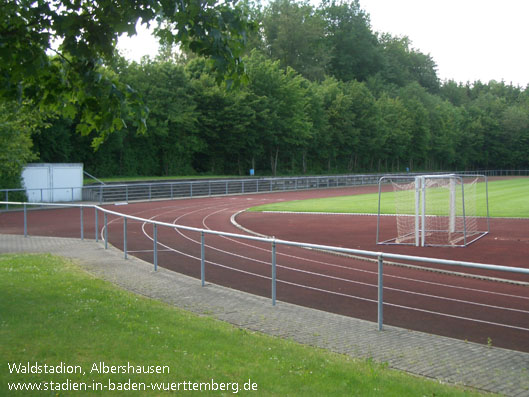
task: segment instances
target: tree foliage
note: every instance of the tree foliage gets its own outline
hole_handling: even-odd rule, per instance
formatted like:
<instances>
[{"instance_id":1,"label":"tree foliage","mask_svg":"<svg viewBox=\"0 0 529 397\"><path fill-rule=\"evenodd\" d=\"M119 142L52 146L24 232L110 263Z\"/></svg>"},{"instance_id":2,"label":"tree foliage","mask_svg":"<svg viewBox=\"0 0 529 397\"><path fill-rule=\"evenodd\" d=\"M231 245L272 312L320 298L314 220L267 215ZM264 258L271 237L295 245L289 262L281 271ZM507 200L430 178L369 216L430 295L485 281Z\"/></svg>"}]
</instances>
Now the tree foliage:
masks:
<instances>
[{"instance_id":1,"label":"tree foliage","mask_svg":"<svg viewBox=\"0 0 529 397\"><path fill-rule=\"evenodd\" d=\"M279 60L283 68L290 67L305 77L311 80L323 80L331 55L325 39L325 22L321 15L307 2L299 2L292 0L275 0L265 9L262 22L265 51L270 58Z\"/></svg>"},{"instance_id":2,"label":"tree foliage","mask_svg":"<svg viewBox=\"0 0 529 397\"><path fill-rule=\"evenodd\" d=\"M252 24L246 20L239 7L230 0L220 3L215 0L198 1L194 0L165 1L157 0L139 0L127 1L101 0L96 2L88 0L61 1L33 0L0 0L0 97L12 100L29 100L41 109L72 118L78 114L77 130L86 135L95 129L101 138L94 142L97 147L109 133L127 127L126 120L132 121L141 132L146 128L147 108L133 87L124 83L108 68L114 61L115 47L118 37L122 34L134 35L138 20L148 24L154 21L158 22L157 33L164 43L173 44L178 43L196 53L210 58L217 80L227 77L230 85L244 74L241 58L247 31L252 29Z\"/></svg>"},{"instance_id":3,"label":"tree foliage","mask_svg":"<svg viewBox=\"0 0 529 397\"><path fill-rule=\"evenodd\" d=\"M169 34L170 24L161 24L160 33L169 42L158 57L137 63L114 57L96 67L102 81L118 81L124 87L135 87L135 94L151 112L146 120L147 132L143 132L131 105L127 103L120 117L120 130L106 136L93 129L82 135L76 133L86 122L77 102L67 102L62 112L32 136L35 152L41 161L83 162L90 173L99 176L124 175L169 175L201 173L245 175L251 167L260 175L276 175L290 173L394 172L426 170L473 170L485 168L529 168L529 90L499 82L458 83L453 81L439 82L433 58L414 49L409 38L372 33L369 17L356 2L325 2L317 8L307 3L296 3L290 0L275 0L264 7L245 2L242 7L261 22L260 29L253 31L240 65L245 65L246 83L231 91L217 84L219 70L203 56L175 55ZM97 152L92 149L91 141L104 138ZM190 48L193 40L173 36ZM44 58L49 62L61 62L61 56ZM192 48L200 53L202 47L196 43ZM21 146L29 147L27 139Z\"/></svg>"},{"instance_id":4,"label":"tree foliage","mask_svg":"<svg viewBox=\"0 0 529 397\"><path fill-rule=\"evenodd\" d=\"M32 150L33 143L31 139L31 134L36 131L40 124L40 116L26 106L11 102L0 103L0 149L0 186L7 188L16 188L20 187L20 177L22 170L26 163L37 158L35 154Z\"/></svg>"},{"instance_id":5,"label":"tree foliage","mask_svg":"<svg viewBox=\"0 0 529 397\"><path fill-rule=\"evenodd\" d=\"M360 7L358 0L354 0L349 3L332 0L323 3L320 11L326 23L326 47L331 51L331 58L328 73L340 80L345 81L354 80L363 81L381 69L382 65L382 53L375 34L371 30L368 16Z\"/></svg>"}]
</instances>

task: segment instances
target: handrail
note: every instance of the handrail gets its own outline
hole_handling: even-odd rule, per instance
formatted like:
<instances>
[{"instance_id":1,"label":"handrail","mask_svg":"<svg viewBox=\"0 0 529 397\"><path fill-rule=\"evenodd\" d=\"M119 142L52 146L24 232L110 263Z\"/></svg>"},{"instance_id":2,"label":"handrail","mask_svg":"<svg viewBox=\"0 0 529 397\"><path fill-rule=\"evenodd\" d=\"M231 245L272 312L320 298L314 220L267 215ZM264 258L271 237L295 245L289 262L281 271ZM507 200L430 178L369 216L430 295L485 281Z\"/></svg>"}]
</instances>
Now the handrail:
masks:
<instances>
[{"instance_id":1,"label":"handrail","mask_svg":"<svg viewBox=\"0 0 529 397\"><path fill-rule=\"evenodd\" d=\"M92 175L84 170L83 169L83 173L89 177L100 183L102 185L106 185L105 183L96 177Z\"/></svg>"}]
</instances>

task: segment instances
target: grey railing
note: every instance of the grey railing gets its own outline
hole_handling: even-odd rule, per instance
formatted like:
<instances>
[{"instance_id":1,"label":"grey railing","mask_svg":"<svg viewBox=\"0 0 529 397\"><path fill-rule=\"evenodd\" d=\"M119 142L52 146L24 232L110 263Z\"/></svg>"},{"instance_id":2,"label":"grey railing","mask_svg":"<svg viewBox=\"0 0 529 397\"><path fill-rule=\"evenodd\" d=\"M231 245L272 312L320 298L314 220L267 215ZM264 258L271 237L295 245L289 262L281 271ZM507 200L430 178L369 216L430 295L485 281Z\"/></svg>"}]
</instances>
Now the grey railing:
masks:
<instances>
[{"instance_id":1,"label":"grey railing","mask_svg":"<svg viewBox=\"0 0 529 397\"><path fill-rule=\"evenodd\" d=\"M347 175L342 176L293 177L281 178L228 179L148 183L115 184L102 186L86 187L83 192L83 200L102 203L109 202L166 199L212 196L236 194L260 193L282 191L342 187L377 183L378 175Z\"/></svg>"},{"instance_id":2,"label":"grey railing","mask_svg":"<svg viewBox=\"0 0 529 397\"><path fill-rule=\"evenodd\" d=\"M200 233L201 254L200 261L201 285L205 286L206 275L205 270L205 235L215 235L239 239L257 241L270 244L271 250L270 262L271 266L271 297L272 305L276 305L276 286L277 282L276 269L276 246L281 245L335 252L365 257L375 258L378 265L378 271L377 286L378 290L377 301L377 318L378 330L383 330L383 289L384 259L438 264L459 267L475 268L479 269L524 274L529 275L529 269L488 264L405 255L346 248L333 246L304 243L278 239L237 234L168 223L150 220L109 210L95 205L70 204L66 207L78 207L80 211L80 238L84 241L84 208L94 209L95 217L95 240L99 242L99 234L101 229L105 249L108 249L108 216L112 215L123 219L123 253L125 260L128 256L127 235L127 220L136 221L147 223L153 225L153 263L155 272L158 267L158 227L164 227L172 229L178 229ZM19 206L23 208L24 218L24 236L28 237L28 219L27 212L29 206L49 206L64 207L64 204L54 204L11 202L0 202L0 205L8 204L12 206ZM103 213L104 217L102 229L99 228L99 212Z\"/></svg>"},{"instance_id":3,"label":"grey railing","mask_svg":"<svg viewBox=\"0 0 529 397\"><path fill-rule=\"evenodd\" d=\"M28 195L28 201L49 202L72 202L81 201L98 203L139 201L165 199L169 199L253 193L345 187L363 185L376 185L382 175L417 175L417 173L404 173L365 174L264 178L234 179L221 179L141 183L87 185L81 188L70 188L8 189L0 189L0 198L6 202L10 201L9 195L19 191ZM529 170L491 170L487 171L465 172L455 172L453 173L480 174L488 176L529 176ZM60 200L53 199L60 196Z\"/></svg>"}]
</instances>

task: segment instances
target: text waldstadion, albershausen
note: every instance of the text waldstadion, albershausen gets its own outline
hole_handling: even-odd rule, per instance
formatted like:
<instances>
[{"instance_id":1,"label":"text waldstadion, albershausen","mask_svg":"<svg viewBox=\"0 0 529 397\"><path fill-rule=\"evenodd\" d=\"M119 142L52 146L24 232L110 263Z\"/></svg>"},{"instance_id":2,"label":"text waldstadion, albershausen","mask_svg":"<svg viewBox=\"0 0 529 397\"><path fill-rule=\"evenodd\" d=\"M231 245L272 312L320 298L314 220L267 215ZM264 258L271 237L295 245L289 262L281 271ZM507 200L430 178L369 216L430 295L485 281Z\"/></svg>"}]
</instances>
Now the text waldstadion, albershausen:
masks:
<instances>
[{"instance_id":1,"label":"text waldstadion, albershausen","mask_svg":"<svg viewBox=\"0 0 529 397\"><path fill-rule=\"evenodd\" d=\"M26 374L86 374L86 373L80 365L71 365L61 362L57 365L42 364L38 362L28 362L24 363L21 362L17 363L8 363L9 373ZM104 362L92 363L88 373L109 374L159 374L170 374L170 367L166 365L134 365L129 362L119 365L109 365Z\"/></svg>"}]
</instances>

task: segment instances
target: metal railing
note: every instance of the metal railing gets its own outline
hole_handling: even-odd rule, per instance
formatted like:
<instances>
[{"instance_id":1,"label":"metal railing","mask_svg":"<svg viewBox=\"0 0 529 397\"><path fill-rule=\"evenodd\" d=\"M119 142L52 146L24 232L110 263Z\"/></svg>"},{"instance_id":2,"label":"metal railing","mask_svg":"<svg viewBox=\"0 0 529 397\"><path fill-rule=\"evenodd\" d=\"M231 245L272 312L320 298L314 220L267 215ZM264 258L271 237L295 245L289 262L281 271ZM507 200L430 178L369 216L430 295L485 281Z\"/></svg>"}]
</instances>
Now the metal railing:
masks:
<instances>
[{"instance_id":1,"label":"metal railing","mask_svg":"<svg viewBox=\"0 0 529 397\"><path fill-rule=\"evenodd\" d=\"M332 246L297 242L273 238L261 237L224 232L150 220L117 212L94 205L70 204L66 207L78 207L80 211L80 238L84 241L84 208L94 209L95 215L95 240L99 242L99 212L104 213L104 223L102 227L103 240L105 249L108 249L108 216L112 215L123 219L123 253L125 260L128 256L127 233L127 220L137 221L153 225L153 263L155 272L158 267L158 227L164 227L172 229L177 229L200 233L200 271L201 285L205 286L206 275L205 270L205 235L216 235L238 239L262 242L270 244L271 250L271 295L272 305L276 305L277 264L276 257L276 246L280 245L336 252L364 257L375 258L378 265L377 290L377 318L378 330L383 330L383 291L384 259L427 263L444 265L523 274L529 275L529 269L497 265L414 256L354 249ZM24 219L24 236L28 237L28 206L49 206L62 207L66 205L60 204L26 203L22 202L0 202L0 205L6 204L19 206L23 207Z\"/></svg>"},{"instance_id":2,"label":"metal railing","mask_svg":"<svg viewBox=\"0 0 529 397\"><path fill-rule=\"evenodd\" d=\"M290 177L234 179L220 179L164 182L89 185L81 187L72 187L28 189L0 189L0 198L9 203L9 195L17 192L27 194L28 201L49 202L74 202L79 201L99 203L140 201L166 199L201 197L236 194L261 193L283 191L346 187L362 185L376 185L382 175L408 175L419 175L419 173L405 173L364 174ZM529 170L490 170L486 171L466 172L454 172L458 174L482 174L488 176L529 176Z\"/></svg>"},{"instance_id":3,"label":"metal railing","mask_svg":"<svg viewBox=\"0 0 529 397\"><path fill-rule=\"evenodd\" d=\"M313 189L373 184L377 182L377 175L348 175L344 176L291 177L285 178L264 178L187 181L151 183L138 183L85 187L83 194L84 200L101 203L108 202L166 199L185 198L238 194L261 193L283 191Z\"/></svg>"}]
</instances>

